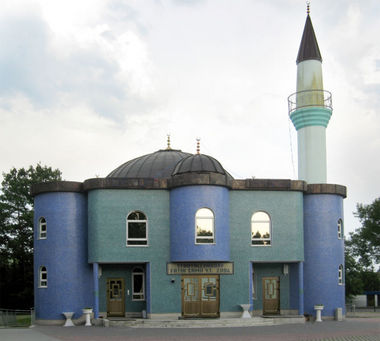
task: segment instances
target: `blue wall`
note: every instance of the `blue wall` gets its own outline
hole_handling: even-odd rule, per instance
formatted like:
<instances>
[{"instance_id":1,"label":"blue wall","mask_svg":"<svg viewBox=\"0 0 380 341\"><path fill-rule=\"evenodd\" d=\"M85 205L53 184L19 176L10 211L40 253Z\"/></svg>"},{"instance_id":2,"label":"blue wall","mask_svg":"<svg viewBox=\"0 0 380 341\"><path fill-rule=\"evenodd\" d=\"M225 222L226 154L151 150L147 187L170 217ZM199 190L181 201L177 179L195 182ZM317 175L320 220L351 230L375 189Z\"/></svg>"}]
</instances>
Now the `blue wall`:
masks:
<instances>
[{"instance_id":1,"label":"blue wall","mask_svg":"<svg viewBox=\"0 0 380 341\"><path fill-rule=\"evenodd\" d=\"M170 257L171 261L226 261L230 260L230 242L229 219L229 189L218 186L207 186L190 186L182 187L171 190L170 195ZM215 220L214 222L215 226L214 232L215 244L195 244L195 213L201 208L208 208L213 211Z\"/></svg>"},{"instance_id":2,"label":"blue wall","mask_svg":"<svg viewBox=\"0 0 380 341\"><path fill-rule=\"evenodd\" d=\"M35 303L36 319L47 319L52 320L63 319L62 312L70 311L75 312L74 319L82 315L81 308L93 306L93 293L92 268L87 261L87 200L85 194L77 193L47 193L35 196L34 237L34 263ZM48 288L39 288L39 270L40 266L46 266L48 273ZM38 224L40 217L45 217L47 224L47 239L38 240Z\"/></svg>"},{"instance_id":3,"label":"blue wall","mask_svg":"<svg viewBox=\"0 0 380 341\"><path fill-rule=\"evenodd\" d=\"M297 310L299 309L299 296L300 294L299 289L300 291L299 284L299 269L300 263L293 263L289 264L289 290L290 288L289 295L290 295L289 300L290 304L288 309Z\"/></svg>"},{"instance_id":4,"label":"blue wall","mask_svg":"<svg viewBox=\"0 0 380 341\"><path fill-rule=\"evenodd\" d=\"M341 308L345 309L345 285L338 285L338 270L341 263L344 267L344 239L338 239L337 223L339 219L343 219L343 198L337 195L323 194L312 194L304 196L304 225L305 232L304 236L305 240L304 287L305 314L315 314L313 307L316 304L324 304L324 309L322 315L329 316L333 316L336 308Z\"/></svg>"}]
</instances>

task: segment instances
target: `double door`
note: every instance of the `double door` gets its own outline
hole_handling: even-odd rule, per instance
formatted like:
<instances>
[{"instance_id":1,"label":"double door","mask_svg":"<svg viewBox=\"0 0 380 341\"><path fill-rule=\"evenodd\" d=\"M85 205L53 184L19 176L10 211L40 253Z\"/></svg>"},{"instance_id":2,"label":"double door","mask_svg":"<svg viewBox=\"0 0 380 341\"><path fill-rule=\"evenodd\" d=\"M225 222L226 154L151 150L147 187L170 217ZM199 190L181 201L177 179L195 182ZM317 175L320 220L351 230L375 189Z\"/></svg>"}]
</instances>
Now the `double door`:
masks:
<instances>
[{"instance_id":1,"label":"double door","mask_svg":"<svg viewBox=\"0 0 380 341\"><path fill-rule=\"evenodd\" d=\"M196 275L192 276L182 276L181 285L182 283L182 317L220 317L219 304L219 299L220 295L219 286L219 275L211 275L207 276L201 275Z\"/></svg>"}]
</instances>

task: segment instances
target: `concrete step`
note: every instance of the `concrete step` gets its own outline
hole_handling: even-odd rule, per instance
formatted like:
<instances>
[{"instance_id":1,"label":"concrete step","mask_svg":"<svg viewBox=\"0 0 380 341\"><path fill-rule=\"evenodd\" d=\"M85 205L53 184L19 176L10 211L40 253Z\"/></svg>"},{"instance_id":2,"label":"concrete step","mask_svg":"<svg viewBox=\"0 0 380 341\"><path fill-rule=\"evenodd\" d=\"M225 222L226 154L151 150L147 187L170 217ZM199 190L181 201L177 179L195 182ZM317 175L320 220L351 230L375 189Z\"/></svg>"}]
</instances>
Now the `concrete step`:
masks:
<instances>
[{"instance_id":1,"label":"concrete step","mask_svg":"<svg viewBox=\"0 0 380 341\"><path fill-rule=\"evenodd\" d=\"M143 328L212 328L235 327L271 326L272 325L284 324L305 323L304 316L300 317L285 317L281 318L263 317L241 318L221 319L200 319L160 320L151 319L119 320L121 319L115 320L113 319L109 321L109 326L118 327Z\"/></svg>"}]
</instances>

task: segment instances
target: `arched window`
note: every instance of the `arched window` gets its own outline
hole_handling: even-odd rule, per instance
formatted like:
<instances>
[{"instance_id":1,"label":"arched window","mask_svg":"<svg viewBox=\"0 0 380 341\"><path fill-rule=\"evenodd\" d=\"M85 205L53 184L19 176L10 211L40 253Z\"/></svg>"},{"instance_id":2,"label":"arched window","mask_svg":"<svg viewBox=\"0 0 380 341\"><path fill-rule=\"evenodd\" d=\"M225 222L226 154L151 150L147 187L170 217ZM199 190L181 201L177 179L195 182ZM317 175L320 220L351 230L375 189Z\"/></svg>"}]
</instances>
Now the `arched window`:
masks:
<instances>
[{"instance_id":1,"label":"arched window","mask_svg":"<svg viewBox=\"0 0 380 341\"><path fill-rule=\"evenodd\" d=\"M253 214L251 218L251 242L253 246L267 246L271 245L271 223L270 216L266 212L258 211Z\"/></svg>"},{"instance_id":2,"label":"arched window","mask_svg":"<svg viewBox=\"0 0 380 341\"><path fill-rule=\"evenodd\" d=\"M134 211L128 215L127 220L127 246L133 246L148 245L148 235L147 220L146 215L142 212L138 211Z\"/></svg>"},{"instance_id":3,"label":"arched window","mask_svg":"<svg viewBox=\"0 0 380 341\"><path fill-rule=\"evenodd\" d=\"M342 219L339 219L337 225L338 235L338 239L342 239L343 237L343 223Z\"/></svg>"},{"instance_id":4,"label":"arched window","mask_svg":"<svg viewBox=\"0 0 380 341\"><path fill-rule=\"evenodd\" d=\"M47 272L47 268L45 266L41 266L39 269L39 288L47 288L48 281Z\"/></svg>"},{"instance_id":5,"label":"arched window","mask_svg":"<svg viewBox=\"0 0 380 341\"><path fill-rule=\"evenodd\" d=\"M47 237L47 226L46 219L43 217L42 216L39 220L38 229L38 239L46 239Z\"/></svg>"},{"instance_id":6,"label":"arched window","mask_svg":"<svg viewBox=\"0 0 380 341\"><path fill-rule=\"evenodd\" d=\"M196 244L210 244L214 243L214 214L210 209L206 208L200 208L196 213L195 218L196 232L195 230L196 238Z\"/></svg>"},{"instance_id":7,"label":"arched window","mask_svg":"<svg viewBox=\"0 0 380 341\"><path fill-rule=\"evenodd\" d=\"M132 274L132 300L135 301L140 301L145 300L145 278L144 271L142 268L138 267L133 269Z\"/></svg>"},{"instance_id":8,"label":"arched window","mask_svg":"<svg viewBox=\"0 0 380 341\"><path fill-rule=\"evenodd\" d=\"M339 264L338 275L338 283L339 285L343 285L343 271L344 269L342 263L340 266Z\"/></svg>"}]
</instances>

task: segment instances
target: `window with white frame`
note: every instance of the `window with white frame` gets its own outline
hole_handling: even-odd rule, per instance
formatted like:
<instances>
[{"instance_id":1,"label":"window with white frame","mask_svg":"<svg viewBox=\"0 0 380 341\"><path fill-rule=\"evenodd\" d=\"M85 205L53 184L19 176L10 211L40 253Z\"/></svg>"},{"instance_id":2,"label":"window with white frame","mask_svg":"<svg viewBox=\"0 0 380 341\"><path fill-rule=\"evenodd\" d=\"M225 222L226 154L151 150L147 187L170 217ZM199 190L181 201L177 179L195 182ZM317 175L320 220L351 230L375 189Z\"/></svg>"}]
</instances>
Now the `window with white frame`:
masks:
<instances>
[{"instance_id":1,"label":"window with white frame","mask_svg":"<svg viewBox=\"0 0 380 341\"><path fill-rule=\"evenodd\" d=\"M134 211L129 214L127 218L127 246L146 246L148 243L148 224L146 215L142 212L138 211Z\"/></svg>"},{"instance_id":2,"label":"window with white frame","mask_svg":"<svg viewBox=\"0 0 380 341\"><path fill-rule=\"evenodd\" d=\"M138 267L133 269L132 274L132 300L135 301L141 301L145 300L145 278L144 271L142 268Z\"/></svg>"},{"instance_id":3,"label":"window with white frame","mask_svg":"<svg viewBox=\"0 0 380 341\"><path fill-rule=\"evenodd\" d=\"M339 285L343 285L343 265L341 265L343 264L339 265L338 274L338 283Z\"/></svg>"},{"instance_id":4,"label":"window with white frame","mask_svg":"<svg viewBox=\"0 0 380 341\"><path fill-rule=\"evenodd\" d=\"M43 217L42 216L39 220L38 229L38 239L46 239L47 237L47 223L45 218Z\"/></svg>"},{"instance_id":5,"label":"window with white frame","mask_svg":"<svg viewBox=\"0 0 380 341\"><path fill-rule=\"evenodd\" d=\"M271 246L271 222L270 217L267 213L262 211L258 211L253 214L251 218L251 240L252 246Z\"/></svg>"},{"instance_id":6,"label":"window with white frame","mask_svg":"<svg viewBox=\"0 0 380 341\"><path fill-rule=\"evenodd\" d=\"M342 219L339 219L337 224L338 234L338 239L342 239L343 237L343 223Z\"/></svg>"},{"instance_id":7,"label":"window with white frame","mask_svg":"<svg viewBox=\"0 0 380 341\"><path fill-rule=\"evenodd\" d=\"M196 238L196 244L214 244L214 213L210 209L206 208L200 208L196 213L195 218L196 232L195 230Z\"/></svg>"},{"instance_id":8,"label":"window with white frame","mask_svg":"<svg viewBox=\"0 0 380 341\"><path fill-rule=\"evenodd\" d=\"M41 266L39 269L39 288L47 288L48 283L47 270L46 266Z\"/></svg>"}]
</instances>

